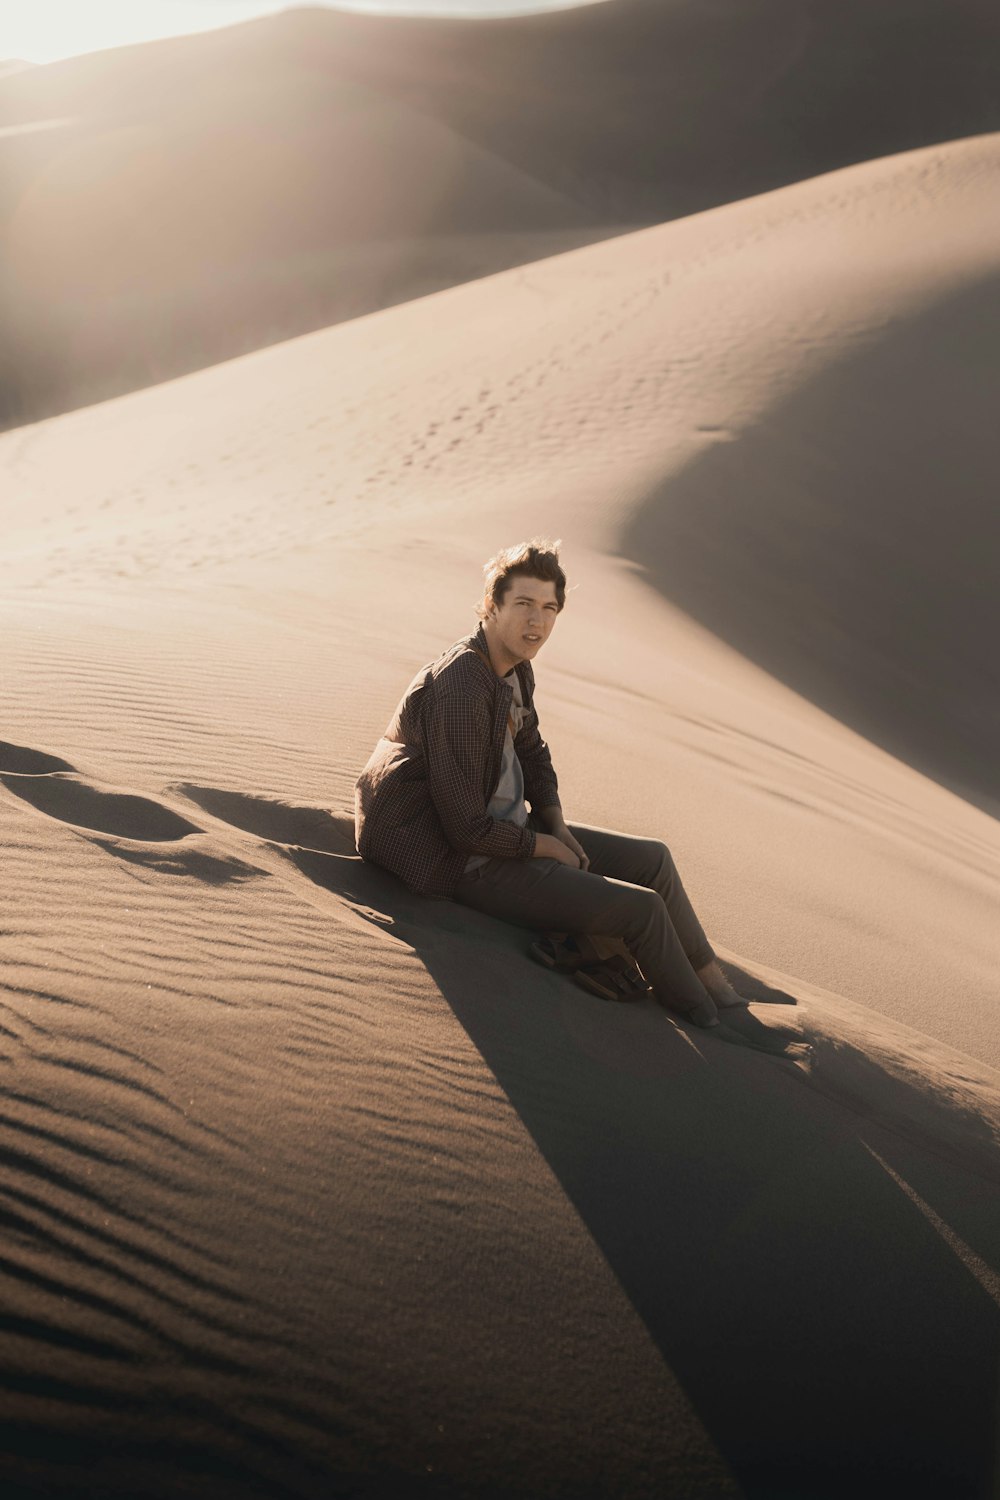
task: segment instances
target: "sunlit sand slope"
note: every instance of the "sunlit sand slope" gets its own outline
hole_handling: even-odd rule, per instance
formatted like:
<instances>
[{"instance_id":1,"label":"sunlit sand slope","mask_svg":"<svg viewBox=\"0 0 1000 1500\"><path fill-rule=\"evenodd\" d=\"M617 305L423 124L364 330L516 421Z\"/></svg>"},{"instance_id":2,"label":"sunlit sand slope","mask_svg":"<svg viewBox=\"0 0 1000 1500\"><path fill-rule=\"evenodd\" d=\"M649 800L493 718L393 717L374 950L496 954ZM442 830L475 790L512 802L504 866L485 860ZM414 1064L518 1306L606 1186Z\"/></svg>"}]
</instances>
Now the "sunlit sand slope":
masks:
<instances>
[{"instance_id":1,"label":"sunlit sand slope","mask_svg":"<svg viewBox=\"0 0 1000 1500\"><path fill-rule=\"evenodd\" d=\"M878 485L821 414L842 411L845 361L857 358L888 433L930 388L917 340L930 318L954 367L996 266L996 137L872 164L460 288L0 439L6 476L0 806L2 824L6 1199L5 1477L23 1493L136 1495L699 1495L988 1494L997 1480L999 1088L995 994L1000 837L989 813L941 782L976 784L976 755L922 773L939 712L988 715L988 600L964 623L951 553L935 543L925 442L891 444L891 470ZM715 1034L688 1033L651 1007L609 1008L530 962L524 933L408 894L352 854L352 781L414 668L467 628L482 557L532 530L561 535L574 592L538 668L539 704L570 816L665 837L729 970L755 1002L746 1021ZM874 639L886 539L909 492L938 608L911 619L910 694L878 746L864 717L872 681L903 674L902 642ZM776 488L789 462L857 609L824 607L815 648L837 627L847 668L801 680L803 568L826 587L791 492ZM959 380L933 387L943 463L965 476L990 460L976 392ZM767 583L744 644L731 610L679 594L678 547L707 595L743 590L739 548ZM862 485L868 523L832 524L834 496ZM990 546L989 505L964 487L963 527ZM943 638L963 663L947 680L933 644ZM762 620L788 647L763 662ZM918 566L910 533L897 567Z\"/></svg>"}]
</instances>

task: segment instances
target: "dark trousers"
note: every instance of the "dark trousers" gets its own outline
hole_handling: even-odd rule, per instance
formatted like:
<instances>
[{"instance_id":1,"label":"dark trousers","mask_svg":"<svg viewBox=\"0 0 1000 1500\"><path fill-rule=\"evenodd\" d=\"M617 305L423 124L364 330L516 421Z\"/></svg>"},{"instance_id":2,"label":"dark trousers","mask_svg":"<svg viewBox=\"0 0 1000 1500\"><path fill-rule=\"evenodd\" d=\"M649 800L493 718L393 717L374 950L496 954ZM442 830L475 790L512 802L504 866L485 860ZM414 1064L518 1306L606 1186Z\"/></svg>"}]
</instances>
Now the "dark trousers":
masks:
<instances>
[{"instance_id":1,"label":"dark trousers","mask_svg":"<svg viewBox=\"0 0 1000 1500\"><path fill-rule=\"evenodd\" d=\"M590 870L573 869L553 859L492 859L461 878L454 899L489 915L529 928L621 938L662 1004L685 1011L706 1001L706 991L694 972L716 957L690 903L668 849L658 840L633 837L609 830L572 823L570 829L589 857Z\"/></svg>"}]
</instances>

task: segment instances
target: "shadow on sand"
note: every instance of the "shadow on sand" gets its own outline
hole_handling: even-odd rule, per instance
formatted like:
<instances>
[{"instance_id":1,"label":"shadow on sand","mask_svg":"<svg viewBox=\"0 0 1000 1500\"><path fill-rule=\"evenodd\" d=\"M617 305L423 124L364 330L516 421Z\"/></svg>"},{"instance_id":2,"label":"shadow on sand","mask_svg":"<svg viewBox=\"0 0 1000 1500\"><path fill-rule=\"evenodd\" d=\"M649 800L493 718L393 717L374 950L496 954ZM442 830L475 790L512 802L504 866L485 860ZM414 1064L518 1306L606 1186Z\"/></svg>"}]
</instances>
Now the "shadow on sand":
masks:
<instances>
[{"instance_id":1,"label":"shadow on sand","mask_svg":"<svg viewBox=\"0 0 1000 1500\"><path fill-rule=\"evenodd\" d=\"M837 719L995 816L1000 812L1000 718L995 707L1000 691L1000 594L995 573L1000 546L1000 511L995 503L995 477L1000 465L1000 428L996 420L996 350L1000 341L1000 281L987 279L900 324L883 328L852 355L805 385L735 440L718 443L668 482L653 487L621 536L621 553L641 562L650 584L701 624Z\"/></svg>"},{"instance_id":2,"label":"shadow on sand","mask_svg":"<svg viewBox=\"0 0 1000 1500\"><path fill-rule=\"evenodd\" d=\"M608 1005L529 960L525 932L445 901L428 902L356 858L350 820L224 792L187 786L186 795L213 814L272 841L302 874L411 946L482 1055L612 1269L749 1497L916 1497L985 1500L997 1492L999 1301L1000 1234L994 1211L1000 1166L986 1126L962 1118L972 1148L962 1156L936 1144L925 1104L917 1127L908 1088L860 1056L845 1059L876 1072L880 1118L837 1096L838 1069L851 1049L839 1044L818 1051L816 1074L677 1026L652 1004ZM948 1142L950 1102L938 1105ZM292 847L305 828L312 847Z\"/></svg>"}]
</instances>

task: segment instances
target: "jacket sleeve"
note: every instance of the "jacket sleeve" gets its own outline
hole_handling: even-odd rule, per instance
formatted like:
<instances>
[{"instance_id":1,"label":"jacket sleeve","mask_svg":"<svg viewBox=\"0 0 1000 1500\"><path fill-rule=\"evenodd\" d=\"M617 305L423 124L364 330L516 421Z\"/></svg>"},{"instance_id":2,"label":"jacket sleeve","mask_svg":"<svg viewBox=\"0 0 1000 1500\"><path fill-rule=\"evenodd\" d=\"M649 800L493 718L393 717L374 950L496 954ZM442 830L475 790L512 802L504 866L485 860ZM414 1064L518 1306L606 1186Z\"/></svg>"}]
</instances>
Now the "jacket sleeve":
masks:
<instances>
[{"instance_id":1,"label":"jacket sleeve","mask_svg":"<svg viewBox=\"0 0 1000 1500\"><path fill-rule=\"evenodd\" d=\"M425 761L430 795L450 846L462 852L500 858L530 859L534 853L536 835L533 830L510 821L496 819L489 815L483 789L492 747L493 729L489 703L485 700L467 692L440 690L427 695L422 716Z\"/></svg>"},{"instance_id":2,"label":"jacket sleeve","mask_svg":"<svg viewBox=\"0 0 1000 1500\"><path fill-rule=\"evenodd\" d=\"M558 783L547 744L540 734L537 714L532 705L515 740L515 749L522 768L526 797L535 812L547 807L559 805Z\"/></svg>"}]
</instances>

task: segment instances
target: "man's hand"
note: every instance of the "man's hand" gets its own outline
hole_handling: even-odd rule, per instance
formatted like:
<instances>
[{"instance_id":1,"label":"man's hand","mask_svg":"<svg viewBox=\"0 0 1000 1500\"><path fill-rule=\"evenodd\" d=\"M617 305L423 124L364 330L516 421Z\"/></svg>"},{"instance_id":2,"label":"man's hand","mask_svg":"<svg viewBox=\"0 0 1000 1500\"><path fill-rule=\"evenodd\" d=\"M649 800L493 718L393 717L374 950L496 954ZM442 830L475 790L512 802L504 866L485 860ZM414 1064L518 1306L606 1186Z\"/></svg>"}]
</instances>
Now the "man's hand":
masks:
<instances>
[{"instance_id":1,"label":"man's hand","mask_svg":"<svg viewBox=\"0 0 1000 1500\"><path fill-rule=\"evenodd\" d=\"M554 858L572 867L587 870L589 866L589 859L581 845L571 832L562 816L561 809L544 809L539 816L550 831L536 835L536 857L547 857Z\"/></svg>"},{"instance_id":2,"label":"man's hand","mask_svg":"<svg viewBox=\"0 0 1000 1500\"><path fill-rule=\"evenodd\" d=\"M547 833L537 833L533 858L550 858L575 869L580 868L580 862L577 855L555 835Z\"/></svg>"},{"instance_id":3,"label":"man's hand","mask_svg":"<svg viewBox=\"0 0 1000 1500\"><path fill-rule=\"evenodd\" d=\"M589 866L589 859L580 843L573 835L567 825L563 823L560 829L553 830L554 836L558 839L573 853L578 857L580 869L587 870Z\"/></svg>"}]
</instances>

